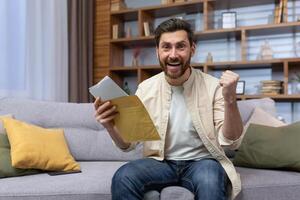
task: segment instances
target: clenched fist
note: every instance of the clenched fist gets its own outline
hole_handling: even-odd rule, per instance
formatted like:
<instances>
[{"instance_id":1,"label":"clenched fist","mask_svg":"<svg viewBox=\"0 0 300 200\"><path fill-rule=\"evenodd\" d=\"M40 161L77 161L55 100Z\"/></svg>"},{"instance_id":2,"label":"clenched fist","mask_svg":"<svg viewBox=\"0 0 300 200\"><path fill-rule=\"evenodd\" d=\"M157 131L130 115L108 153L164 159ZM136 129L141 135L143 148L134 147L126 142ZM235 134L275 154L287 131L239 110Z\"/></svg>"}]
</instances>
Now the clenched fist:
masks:
<instances>
[{"instance_id":1,"label":"clenched fist","mask_svg":"<svg viewBox=\"0 0 300 200\"><path fill-rule=\"evenodd\" d=\"M225 102L228 103L233 103L236 99L236 91L237 83L239 79L239 75L229 70L225 70L227 71L223 72L219 82L220 84L223 88L222 92L224 99Z\"/></svg>"}]
</instances>

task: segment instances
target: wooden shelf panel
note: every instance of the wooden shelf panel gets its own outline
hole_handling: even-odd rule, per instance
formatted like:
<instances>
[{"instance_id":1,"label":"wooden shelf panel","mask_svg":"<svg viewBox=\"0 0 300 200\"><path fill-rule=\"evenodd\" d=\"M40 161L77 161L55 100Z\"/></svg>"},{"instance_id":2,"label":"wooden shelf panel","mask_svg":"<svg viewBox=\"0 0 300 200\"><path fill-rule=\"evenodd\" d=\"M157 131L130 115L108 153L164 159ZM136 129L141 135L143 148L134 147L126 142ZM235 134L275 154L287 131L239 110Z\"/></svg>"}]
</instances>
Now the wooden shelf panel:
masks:
<instances>
[{"instance_id":1,"label":"wooden shelf panel","mask_svg":"<svg viewBox=\"0 0 300 200\"><path fill-rule=\"evenodd\" d=\"M217 39L230 38L234 37L237 38L241 38L241 29L236 28L234 29L224 29L212 30L197 32L195 32L195 38L197 41L202 40L213 40Z\"/></svg>"},{"instance_id":2,"label":"wooden shelf panel","mask_svg":"<svg viewBox=\"0 0 300 200\"><path fill-rule=\"evenodd\" d=\"M176 3L165 4L163 5L149 6L137 8L130 8L117 11L111 11L110 14L112 16L117 16L124 17L124 19L128 19L130 20L135 19L136 12L137 14L139 10L142 11L148 12L152 14L156 17L163 17L181 13L183 12L185 13L189 13L202 12L203 10L203 2L205 1L212 2L216 0L193 0L188 2Z\"/></svg>"},{"instance_id":3,"label":"wooden shelf panel","mask_svg":"<svg viewBox=\"0 0 300 200\"><path fill-rule=\"evenodd\" d=\"M273 4L277 1L275 0L240 0L218 0L213 2L212 2L215 6L214 8L217 10L221 10L231 8L236 8L252 6L262 5L269 4Z\"/></svg>"},{"instance_id":4,"label":"wooden shelf panel","mask_svg":"<svg viewBox=\"0 0 300 200\"><path fill-rule=\"evenodd\" d=\"M275 95L262 95L259 94L255 95L237 95L237 98L242 100L251 99L265 98L268 97L273 99L277 101L300 101L300 94L294 95L285 95L281 94Z\"/></svg>"},{"instance_id":5,"label":"wooden shelf panel","mask_svg":"<svg viewBox=\"0 0 300 200\"><path fill-rule=\"evenodd\" d=\"M138 68L136 67L113 67L111 68L110 69L110 74L114 74L113 75L122 77L129 76L137 76L138 72Z\"/></svg>"},{"instance_id":6,"label":"wooden shelf panel","mask_svg":"<svg viewBox=\"0 0 300 200\"><path fill-rule=\"evenodd\" d=\"M248 61L241 61L223 62L218 62L206 64L209 69L228 69L232 68L236 69L240 69L259 68L270 68L270 67L282 65L283 67L284 60L282 59L273 59L271 60L266 60Z\"/></svg>"},{"instance_id":7,"label":"wooden shelf panel","mask_svg":"<svg viewBox=\"0 0 300 200\"><path fill-rule=\"evenodd\" d=\"M156 6L143 9L142 10L148 13L154 17L156 18L165 17L166 17L182 13L187 13L185 14L194 13L199 13L203 12L203 1L191 1L193 2L188 2L168 4L162 5L158 7Z\"/></svg>"},{"instance_id":8,"label":"wooden shelf panel","mask_svg":"<svg viewBox=\"0 0 300 200\"><path fill-rule=\"evenodd\" d=\"M140 9L129 9L127 10L115 11L111 12L111 17L114 17L122 19L125 21L129 21L138 20L138 10Z\"/></svg>"},{"instance_id":9,"label":"wooden shelf panel","mask_svg":"<svg viewBox=\"0 0 300 200\"><path fill-rule=\"evenodd\" d=\"M154 36L149 36L147 37L145 36L143 37L127 38L113 39L110 41L112 45L113 44L119 45L124 47L129 48L137 46L148 47L154 47L155 45L155 43Z\"/></svg>"},{"instance_id":10,"label":"wooden shelf panel","mask_svg":"<svg viewBox=\"0 0 300 200\"><path fill-rule=\"evenodd\" d=\"M300 22L289 22L287 23L275 24L261 25L245 27L241 27L241 29L245 29L247 31L247 35L249 36L253 36L272 35L289 33L300 32Z\"/></svg>"}]
</instances>

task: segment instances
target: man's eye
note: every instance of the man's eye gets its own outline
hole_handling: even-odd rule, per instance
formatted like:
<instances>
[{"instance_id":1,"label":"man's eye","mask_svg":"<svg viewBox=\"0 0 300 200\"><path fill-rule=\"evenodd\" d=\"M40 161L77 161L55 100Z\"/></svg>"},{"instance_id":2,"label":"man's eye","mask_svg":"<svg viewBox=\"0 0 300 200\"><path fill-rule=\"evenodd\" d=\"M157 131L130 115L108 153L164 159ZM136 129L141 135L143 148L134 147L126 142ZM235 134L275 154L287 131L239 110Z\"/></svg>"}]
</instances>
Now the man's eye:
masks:
<instances>
[{"instance_id":1,"label":"man's eye","mask_svg":"<svg viewBox=\"0 0 300 200\"><path fill-rule=\"evenodd\" d=\"M176 48L180 49L184 49L186 46L183 44L181 44L176 46L178 47Z\"/></svg>"}]
</instances>

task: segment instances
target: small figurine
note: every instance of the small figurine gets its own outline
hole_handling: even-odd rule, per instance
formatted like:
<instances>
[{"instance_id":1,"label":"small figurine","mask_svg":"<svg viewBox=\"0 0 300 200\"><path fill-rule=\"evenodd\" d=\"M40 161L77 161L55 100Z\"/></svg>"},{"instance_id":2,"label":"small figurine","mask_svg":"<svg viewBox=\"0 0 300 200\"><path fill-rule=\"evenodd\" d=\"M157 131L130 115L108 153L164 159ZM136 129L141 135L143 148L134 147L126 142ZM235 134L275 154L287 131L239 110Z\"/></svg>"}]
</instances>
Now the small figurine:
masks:
<instances>
[{"instance_id":1,"label":"small figurine","mask_svg":"<svg viewBox=\"0 0 300 200\"><path fill-rule=\"evenodd\" d=\"M133 52L132 66L138 66L138 56L140 55L141 49L138 47L136 47L133 51Z\"/></svg>"},{"instance_id":2,"label":"small figurine","mask_svg":"<svg viewBox=\"0 0 300 200\"><path fill-rule=\"evenodd\" d=\"M268 41L266 40L264 44L261 47L260 54L259 52L258 59L265 60L273 59L273 51L270 46Z\"/></svg>"},{"instance_id":3,"label":"small figurine","mask_svg":"<svg viewBox=\"0 0 300 200\"><path fill-rule=\"evenodd\" d=\"M210 52L207 54L206 61L208 63L212 63L213 61L213 57L211 53Z\"/></svg>"},{"instance_id":4,"label":"small figurine","mask_svg":"<svg viewBox=\"0 0 300 200\"><path fill-rule=\"evenodd\" d=\"M123 89L129 96L131 92L129 88L128 83L129 82L125 81Z\"/></svg>"}]
</instances>

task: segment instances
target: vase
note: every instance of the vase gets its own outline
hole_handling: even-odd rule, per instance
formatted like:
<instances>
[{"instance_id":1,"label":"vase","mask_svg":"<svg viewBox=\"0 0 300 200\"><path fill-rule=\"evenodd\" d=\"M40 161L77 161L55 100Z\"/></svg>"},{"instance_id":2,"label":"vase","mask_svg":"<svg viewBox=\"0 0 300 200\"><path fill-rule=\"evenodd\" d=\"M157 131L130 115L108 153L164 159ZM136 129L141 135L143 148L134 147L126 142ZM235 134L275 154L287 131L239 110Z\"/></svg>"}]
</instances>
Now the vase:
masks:
<instances>
[{"instance_id":1,"label":"vase","mask_svg":"<svg viewBox=\"0 0 300 200\"><path fill-rule=\"evenodd\" d=\"M138 65L138 59L133 57L132 62L132 66L137 67Z\"/></svg>"}]
</instances>

